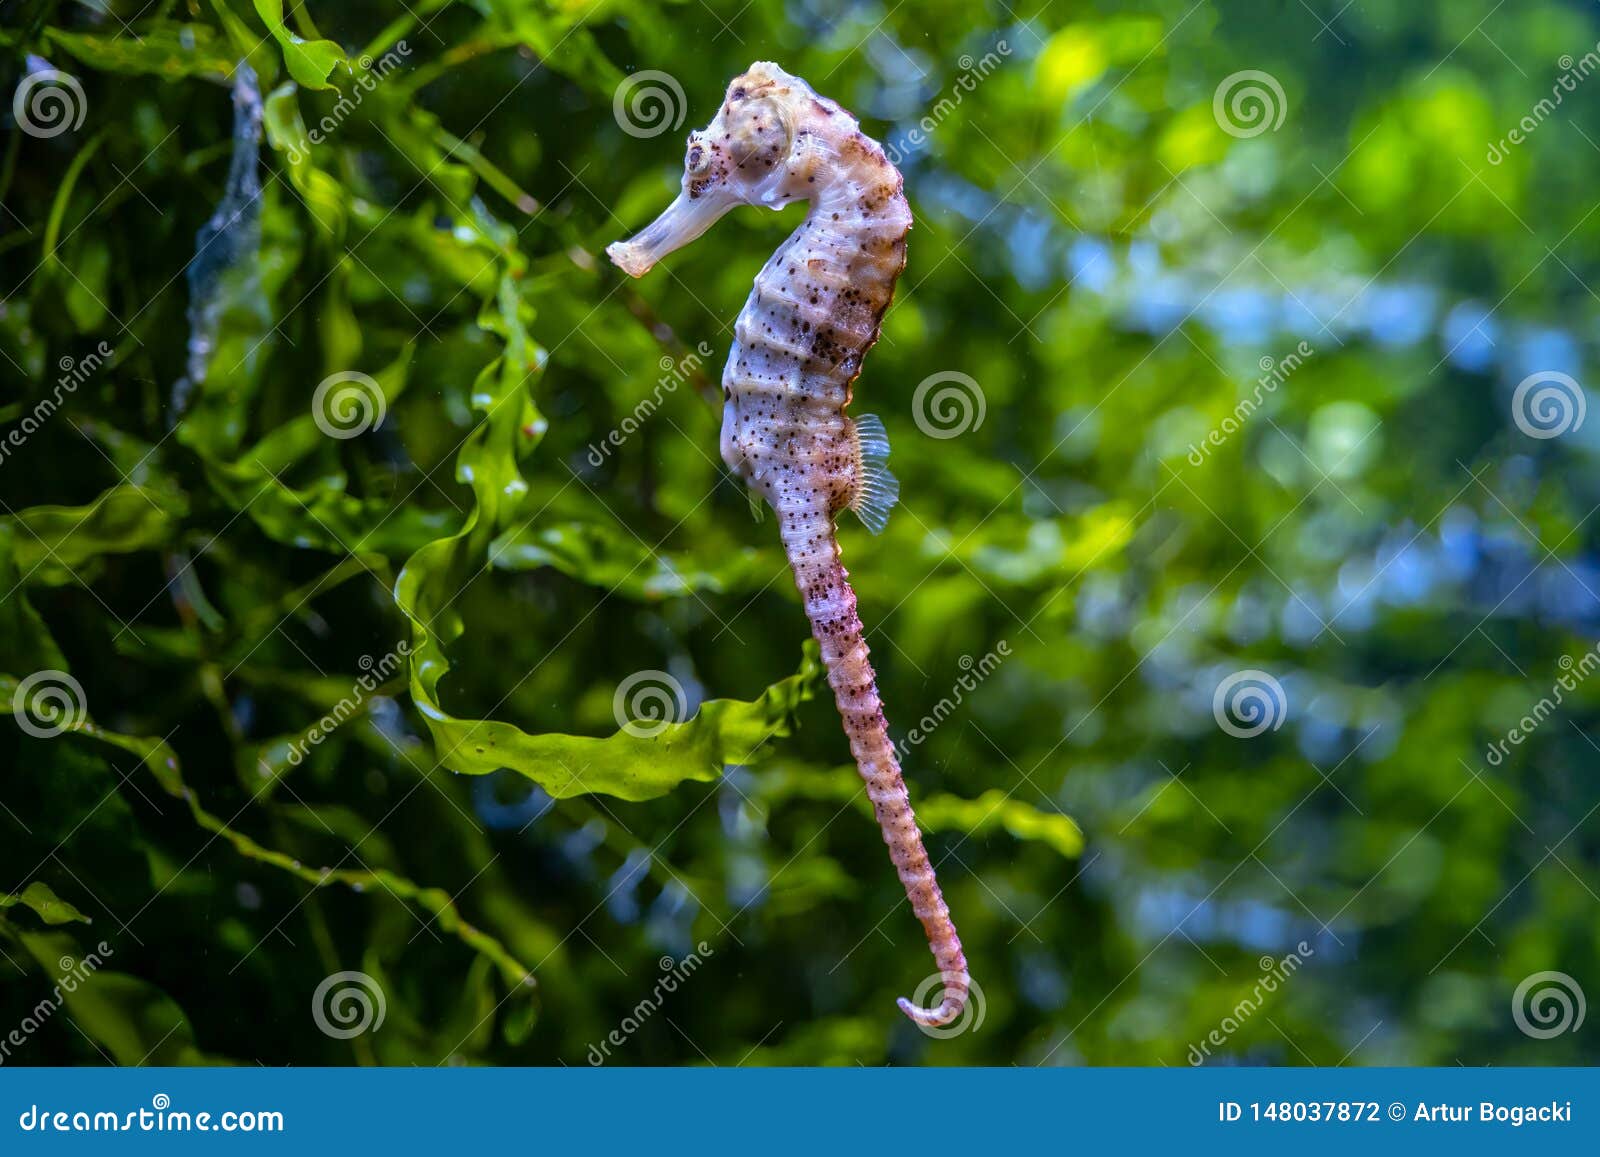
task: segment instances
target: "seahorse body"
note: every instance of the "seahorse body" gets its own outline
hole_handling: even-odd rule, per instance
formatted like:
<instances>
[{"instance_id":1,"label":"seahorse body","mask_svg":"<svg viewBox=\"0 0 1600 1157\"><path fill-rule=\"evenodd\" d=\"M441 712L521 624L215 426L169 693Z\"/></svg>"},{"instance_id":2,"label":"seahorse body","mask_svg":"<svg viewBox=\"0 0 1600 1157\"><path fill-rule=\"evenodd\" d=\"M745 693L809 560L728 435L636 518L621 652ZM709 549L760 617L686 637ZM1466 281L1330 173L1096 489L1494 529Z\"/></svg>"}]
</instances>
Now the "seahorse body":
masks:
<instances>
[{"instance_id":1,"label":"seahorse body","mask_svg":"<svg viewBox=\"0 0 1600 1157\"><path fill-rule=\"evenodd\" d=\"M723 382L722 455L730 468L774 509L785 549L821 652L849 742L898 874L939 966L944 991L936 1006L924 1009L901 997L899 1007L916 1022L934 1027L955 1020L965 1007L970 982L963 950L922 842L883 713L853 590L841 561L834 520L842 509L853 509L873 533L882 530L899 487L885 466L889 444L875 416L846 417L855 381L906 263L905 239L912 222L900 173L847 112L774 64L760 61L732 81L717 116L706 129L689 134L682 190L672 206L631 240L607 247L610 258L631 276L642 276L663 256L695 239L735 204L779 207L800 199L811 203L806 219L764 266L738 319Z\"/></svg>"}]
</instances>

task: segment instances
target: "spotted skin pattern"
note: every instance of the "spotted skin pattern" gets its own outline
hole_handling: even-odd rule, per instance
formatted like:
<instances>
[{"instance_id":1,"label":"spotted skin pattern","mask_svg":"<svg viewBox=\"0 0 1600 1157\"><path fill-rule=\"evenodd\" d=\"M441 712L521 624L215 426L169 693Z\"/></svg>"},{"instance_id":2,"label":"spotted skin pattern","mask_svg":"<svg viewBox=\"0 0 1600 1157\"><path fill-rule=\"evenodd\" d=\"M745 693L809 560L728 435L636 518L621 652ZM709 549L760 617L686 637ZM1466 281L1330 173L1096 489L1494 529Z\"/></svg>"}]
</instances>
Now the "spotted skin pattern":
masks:
<instances>
[{"instance_id":1,"label":"spotted skin pattern","mask_svg":"<svg viewBox=\"0 0 1600 1157\"><path fill-rule=\"evenodd\" d=\"M855 509L870 528L879 530L898 489L882 466L876 420L846 417L853 387L905 264L911 217L900 174L850 114L774 64L760 61L730 83L724 103L708 128L689 134L682 190L670 208L632 239L609 246L607 255L630 276L643 276L663 256L697 238L729 209L745 203L777 208L796 201L810 202L807 218L765 264L738 319L723 382L722 456L732 470L776 512L779 532L826 668L851 749L894 864L936 960L943 988L938 1004L924 1009L901 997L899 1006L914 1022L934 1028L955 1021L965 1008L970 982L965 956L918 829L886 723L853 590L841 561L834 519L843 509Z\"/></svg>"}]
</instances>

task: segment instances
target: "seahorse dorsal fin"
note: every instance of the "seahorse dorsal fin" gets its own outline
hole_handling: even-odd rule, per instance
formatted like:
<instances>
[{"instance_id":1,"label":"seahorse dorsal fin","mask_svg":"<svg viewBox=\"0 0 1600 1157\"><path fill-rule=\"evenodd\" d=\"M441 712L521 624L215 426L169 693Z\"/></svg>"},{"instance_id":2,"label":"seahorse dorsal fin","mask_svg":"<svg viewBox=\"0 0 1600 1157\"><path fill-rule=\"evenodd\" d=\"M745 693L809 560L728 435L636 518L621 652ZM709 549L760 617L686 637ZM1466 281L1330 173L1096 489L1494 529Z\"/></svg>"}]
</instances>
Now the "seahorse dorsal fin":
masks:
<instances>
[{"instance_id":1,"label":"seahorse dorsal fin","mask_svg":"<svg viewBox=\"0 0 1600 1157\"><path fill-rule=\"evenodd\" d=\"M886 527L891 510L899 497L899 482L887 467L890 445L882 420L872 414L863 414L850 421L849 428L853 444L856 473L853 492L849 505L870 533L879 535Z\"/></svg>"}]
</instances>

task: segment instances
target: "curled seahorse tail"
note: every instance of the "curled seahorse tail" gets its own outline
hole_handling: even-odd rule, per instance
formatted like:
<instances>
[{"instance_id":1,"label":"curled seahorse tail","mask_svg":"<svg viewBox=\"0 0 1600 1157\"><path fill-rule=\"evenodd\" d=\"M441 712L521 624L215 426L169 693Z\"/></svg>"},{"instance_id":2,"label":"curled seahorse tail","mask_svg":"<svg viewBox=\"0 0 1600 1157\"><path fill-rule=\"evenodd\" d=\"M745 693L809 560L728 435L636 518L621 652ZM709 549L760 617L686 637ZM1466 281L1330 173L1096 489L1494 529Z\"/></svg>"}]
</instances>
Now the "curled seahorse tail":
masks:
<instances>
[{"instance_id":1,"label":"curled seahorse tail","mask_svg":"<svg viewBox=\"0 0 1600 1157\"><path fill-rule=\"evenodd\" d=\"M945 986L943 998L937 1006L930 1008L919 1007L906 997L897 998L897 1005L904 1014L916 1023L929 1027L939 1027L950 1024L961 1016L966 1007L971 978L964 970L955 974L943 974Z\"/></svg>"},{"instance_id":2,"label":"curled seahorse tail","mask_svg":"<svg viewBox=\"0 0 1600 1157\"><path fill-rule=\"evenodd\" d=\"M854 594L840 556L832 515L820 506L779 511L780 530L788 558L825 665L852 752L894 864L916 916L924 930L939 970L943 993L935 1006L924 1009L901 997L898 1006L913 1022L932 1027L947 1024L959 1017L966 1006L970 981L962 946L920 835L881 705Z\"/></svg>"}]
</instances>

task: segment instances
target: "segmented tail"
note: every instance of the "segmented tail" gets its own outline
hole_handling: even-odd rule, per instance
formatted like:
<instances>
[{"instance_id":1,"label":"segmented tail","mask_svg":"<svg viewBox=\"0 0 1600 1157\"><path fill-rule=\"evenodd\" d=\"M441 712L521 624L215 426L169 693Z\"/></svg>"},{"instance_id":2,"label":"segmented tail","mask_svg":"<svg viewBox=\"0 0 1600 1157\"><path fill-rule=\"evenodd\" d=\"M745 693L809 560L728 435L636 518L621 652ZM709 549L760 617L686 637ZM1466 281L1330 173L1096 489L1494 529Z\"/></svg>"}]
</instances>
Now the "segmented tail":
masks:
<instances>
[{"instance_id":1,"label":"segmented tail","mask_svg":"<svg viewBox=\"0 0 1600 1157\"><path fill-rule=\"evenodd\" d=\"M966 1005L970 980L962 947L921 839L881 705L854 593L842 564L832 516L824 508L782 511L779 521L782 539L832 686L850 746L889 851L914 912L923 927L944 983L940 1003L927 1009L900 997L899 1008L914 1021L930 1027L947 1024L959 1017Z\"/></svg>"}]
</instances>

